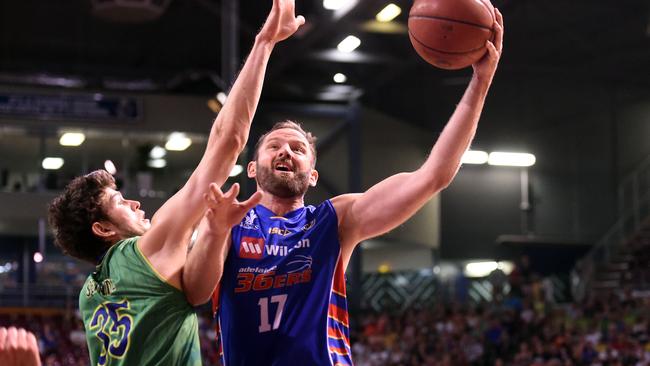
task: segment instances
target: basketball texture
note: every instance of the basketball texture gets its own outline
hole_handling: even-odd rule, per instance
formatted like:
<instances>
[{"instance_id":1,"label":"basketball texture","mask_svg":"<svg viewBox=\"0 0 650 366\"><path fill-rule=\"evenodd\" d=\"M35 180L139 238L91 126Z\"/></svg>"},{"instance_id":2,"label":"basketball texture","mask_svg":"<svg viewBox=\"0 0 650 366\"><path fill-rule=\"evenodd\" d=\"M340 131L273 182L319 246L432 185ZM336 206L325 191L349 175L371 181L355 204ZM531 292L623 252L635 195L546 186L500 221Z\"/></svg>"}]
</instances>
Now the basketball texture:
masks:
<instances>
[{"instance_id":1,"label":"basketball texture","mask_svg":"<svg viewBox=\"0 0 650 366\"><path fill-rule=\"evenodd\" d=\"M493 25L495 21L494 8L488 0L415 0L410 12L408 24L410 40L417 53L429 63L439 68L450 70L461 69L471 65L480 59L487 50L485 46L486 40L494 40L494 33Z\"/></svg>"}]
</instances>

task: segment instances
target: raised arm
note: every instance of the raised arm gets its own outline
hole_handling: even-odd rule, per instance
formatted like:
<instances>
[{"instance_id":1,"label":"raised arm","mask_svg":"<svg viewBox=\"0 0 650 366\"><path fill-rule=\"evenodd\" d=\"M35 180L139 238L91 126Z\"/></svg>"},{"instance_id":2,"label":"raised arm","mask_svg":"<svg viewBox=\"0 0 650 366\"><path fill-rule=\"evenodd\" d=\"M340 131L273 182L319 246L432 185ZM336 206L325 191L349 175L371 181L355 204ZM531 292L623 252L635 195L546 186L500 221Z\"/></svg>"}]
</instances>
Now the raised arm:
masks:
<instances>
[{"instance_id":1,"label":"raised arm","mask_svg":"<svg viewBox=\"0 0 650 366\"><path fill-rule=\"evenodd\" d=\"M494 26L496 30L495 43L487 42L488 54L474 65L474 74L466 91L457 107L434 146L428 158L420 168L413 172L397 174L377 184L364 193L343 195L332 200L339 218L339 231L344 257L347 261L357 243L363 240L380 235L400 225L412 216L437 193L451 183L459 168L462 155L468 148L474 136L487 93L498 64L502 48L503 30L502 15L495 9L496 21Z\"/></svg>"},{"instance_id":2,"label":"raised arm","mask_svg":"<svg viewBox=\"0 0 650 366\"><path fill-rule=\"evenodd\" d=\"M247 141L251 123L259 101L267 65L275 44L291 36L304 22L303 16L295 17L294 0L274 0L272 9L263 28L257 36L251 52L231 90L229 97L212 126L205 152L198 166L182 189L163 205L153 218L151 228L140 240L139 247L158 272L173 284L179 285L181 268L184 262L187 245L193 228L202 217L206 208L203 196L206 187L213 182L220 186L224 183Z\"/></svg>"}]
</instances>

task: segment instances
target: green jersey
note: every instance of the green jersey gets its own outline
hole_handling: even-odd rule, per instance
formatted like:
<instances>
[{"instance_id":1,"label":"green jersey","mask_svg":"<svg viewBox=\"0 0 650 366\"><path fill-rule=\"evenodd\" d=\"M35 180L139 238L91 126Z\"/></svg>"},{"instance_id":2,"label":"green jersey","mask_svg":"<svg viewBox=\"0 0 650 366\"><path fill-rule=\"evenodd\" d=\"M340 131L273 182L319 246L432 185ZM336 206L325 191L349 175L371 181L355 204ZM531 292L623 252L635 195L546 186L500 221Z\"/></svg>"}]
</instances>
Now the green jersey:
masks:
<instances>
[{"instance_id":1,"label":"green jersey","mask_svg":"<svg viewBox=\"0 0 650 366\"><path fill-rule=\"evenodd\" d=\"M137 246L138 236L118 242L109 249L92 275L88 277L80 293L79 306L83 318L92 366L131 366L162 365L178 365L201 366L201 359L197 317L192 307L187 301L183 292L166 282L155 270Z\"/></svg>"}]
</instances>

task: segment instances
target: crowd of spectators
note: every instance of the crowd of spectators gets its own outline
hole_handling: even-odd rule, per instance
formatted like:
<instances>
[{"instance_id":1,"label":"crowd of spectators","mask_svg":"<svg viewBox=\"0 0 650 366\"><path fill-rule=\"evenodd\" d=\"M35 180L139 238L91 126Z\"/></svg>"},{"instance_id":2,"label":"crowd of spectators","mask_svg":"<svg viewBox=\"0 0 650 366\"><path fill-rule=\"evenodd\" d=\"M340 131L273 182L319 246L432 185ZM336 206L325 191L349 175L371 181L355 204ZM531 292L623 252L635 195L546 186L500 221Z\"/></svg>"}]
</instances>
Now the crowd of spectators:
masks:
<instances>
[{"instance_id":1,"label":"crowd of spectators","mask_svg":"<svg viewBox=\"0 0 650 366\"><path fill-rule=\"evenodd\" d=\"M561 366L572 365L633 366L650 365L650 297L633 296L632 292L589 299L582 304L572 303L558 304L554 303L543 280L527 268L525 260L507 279L508 290L504 292L504 286L494 286L495 293L492 301L479 304L459 303L439 304L434 307L413 308L405 312L363 312L352 318L351 349L356 366L376 366L509 365ZM77 366L89 364L85 335L81 321L73 312L18 314L0 315L0 325L14 325L33 331L37 336L43 364L47 366ZM199 329L204 366L220 365L212 318L207 310L199 315ZM502 276L492 276L502 282Z\"/></svg>"},{"instance_id":2,"label":"crowd of spectators","mask_svg":"<svg viewBox=\"0 0 650 366\"><path fill-rule=\"evenodd\" d=\"M650 302L646 299L632 299L613 296L603 300L595 301L579 306L575 304L555 305L541 304L525 300L518 304L514 301L473 306L455 305L409 311L404 314L369 314L361 317L360 326L353 338L352 349L356 366L516 365L650 365L650 342L648 330L650 315Z\"/></svg>"},{"instance_id":3,"label":"crowd of spectators","mask_svg":"<svg viewBox=\"0 0 650 366\"><path fill-rule=\"evenodd\" d=\"M527 258L523 258L508 279L509 291L503 291L502 286L494 286L495 292L492 301L479 304L441 304L433 308L412 309L404 313L381 312L361 315L352 337L352 351L356 366L390 366L505 365L566 366L570 365L633 366L650 365L650 297L634 296L632 292L602 294L591 297L582 303L556 304L549 293L551 289L544 280L530 269Z\"/></svg>"}]
</instances>

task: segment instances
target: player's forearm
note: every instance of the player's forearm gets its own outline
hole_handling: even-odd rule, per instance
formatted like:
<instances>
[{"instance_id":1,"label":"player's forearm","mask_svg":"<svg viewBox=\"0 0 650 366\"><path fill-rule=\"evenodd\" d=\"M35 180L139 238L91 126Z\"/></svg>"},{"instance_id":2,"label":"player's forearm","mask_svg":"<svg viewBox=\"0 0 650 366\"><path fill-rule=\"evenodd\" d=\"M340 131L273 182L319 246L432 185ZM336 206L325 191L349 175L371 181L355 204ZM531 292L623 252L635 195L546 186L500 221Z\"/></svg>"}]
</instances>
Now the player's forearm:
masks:
<instances>
[{"instance_id":1,"label":"player's forearm","mask_svg":"<svg viewBox=\"0 0 650 366\"><path fill-rule=\"evenodd\" d=\"M183 286L188 302L195 306L203 304L209 300L220 280L222 275L228 247L228 232L217 233L209 231L200 234L194 246L188 255L183 271L182 280Z\"/></svg>"},{"instance_id":2,"label":"player's forearm","mask_svg":"<svg viewBox=\"0 0 650 366\"><path fill-rule=\"evenodd\" d=\"M183 190L183 202L186 212L184 226L194 225L203 213L203 208L202 198L204 187L213 182L222 185L226 180L239 155L245 146L249 134L250 128L260 97L267 64L274 45L270 42L256 41L250 54L236 81L226 102L211 129L207 147L203 157L194 173Z\"/></svg>"},{"instance_id":3,"label":"player's forearm","mask_svg":"<svg viewBox=\"0 0 650 366\"><path fill-rule=\"evenodd\" d=\"M489 87L489 83L483 82L474 76L460 102L457 106L449 121L433 147L431 154L421 169L426 171L427 175L440 182L443 187L448 185L453 179L459 169L462 156L470 145L474 137L485 101Z\"/></svg>"},{"instance_id":4,"label":"player's forearm","mask_svg":"<svg viewBox=\"0 0 650 366\"><path fill-rule=\"evenodd\" d=\"M228 145L239 154L245 146L262 91L267 65L274 46L273 42L261 40L257 38L246 62L231 89L226 102L216 119L211 132L208 144L210 149L212 141Z\"/></svg>"}]
</instances>

